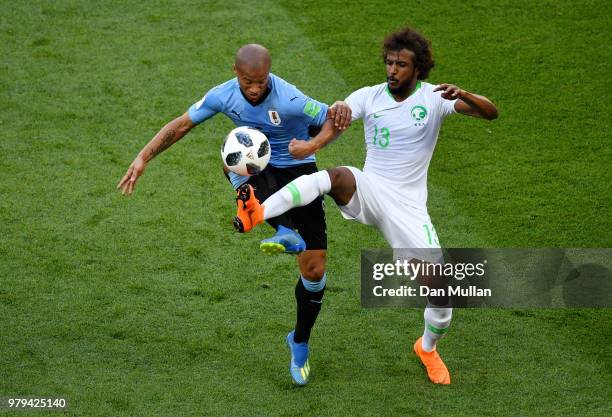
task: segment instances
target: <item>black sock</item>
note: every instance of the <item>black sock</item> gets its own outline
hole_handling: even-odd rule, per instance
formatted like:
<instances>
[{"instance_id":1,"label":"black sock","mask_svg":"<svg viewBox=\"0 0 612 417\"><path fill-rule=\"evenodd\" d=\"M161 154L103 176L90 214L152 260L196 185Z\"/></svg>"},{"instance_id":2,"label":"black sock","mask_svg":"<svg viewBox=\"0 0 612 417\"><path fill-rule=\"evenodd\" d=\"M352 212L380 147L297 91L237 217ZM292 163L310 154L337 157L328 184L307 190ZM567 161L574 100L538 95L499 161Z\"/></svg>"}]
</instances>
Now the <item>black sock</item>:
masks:
<instances>
[{"instance_id":1,"label":"black sock","mask_svg":"<svg viewBox=\"0 0 612 417\"><path fill-rule=\"evenodd\" d=\"M290 229L295 229L294 225L290 216L286 213L277 216L277 217L266 220L266 222L272 226L273 228L277 230L280 225L284 226Z\"/></svg>"},{"instance_id":2,"label":"black sock","mask_svg":"<svg viewBox=\"0 0 612 417\"><path fill-rule=\"evenodd\" d=\"M306 290L300 277L295 288L295 296L297 303L297 319L294 336L294 342L299 343L308 342L312 328L321 309L323 296L325 291L325 287L318 292L310 292Z\"/></svg>"}]
</instances>

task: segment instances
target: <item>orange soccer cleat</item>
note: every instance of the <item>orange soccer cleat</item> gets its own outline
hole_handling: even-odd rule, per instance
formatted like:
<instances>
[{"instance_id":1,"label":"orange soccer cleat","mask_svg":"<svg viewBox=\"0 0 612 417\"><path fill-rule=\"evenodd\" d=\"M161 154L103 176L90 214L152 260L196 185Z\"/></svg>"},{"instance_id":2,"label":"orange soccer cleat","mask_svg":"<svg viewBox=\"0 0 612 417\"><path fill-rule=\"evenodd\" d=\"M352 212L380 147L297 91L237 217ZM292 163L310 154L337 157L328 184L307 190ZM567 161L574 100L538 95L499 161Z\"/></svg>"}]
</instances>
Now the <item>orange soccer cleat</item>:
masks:
<instances>
[{"instance_id":1,"label":"orange soccer cleat","mask_svg":"<svg viewBox=\"0 0 612 417\"><path fill-rule=\"evenodd\" d=\"M242 184L237 190L237 195L236 199L237 207L237 213L233 220L233 224L238 232L243 233L250 231L255 226L263 222L263 207L256 198L252 186L248 184Z\"/></svg>"},{"instance_id":2,"label":"orange soccer cleat","mask_svg":"<svg viewBox=\"0 0 612 417\"><path fill-rule=\"evenodd\" d=\"M446 366L435 349L430 352L425 352L422 348L422 336L414 343L414 350L417 356L418 356L425 367L429 378L434 384L439 384L446 385L450 384L450 375Z\"/></svg>"}]
</instances>

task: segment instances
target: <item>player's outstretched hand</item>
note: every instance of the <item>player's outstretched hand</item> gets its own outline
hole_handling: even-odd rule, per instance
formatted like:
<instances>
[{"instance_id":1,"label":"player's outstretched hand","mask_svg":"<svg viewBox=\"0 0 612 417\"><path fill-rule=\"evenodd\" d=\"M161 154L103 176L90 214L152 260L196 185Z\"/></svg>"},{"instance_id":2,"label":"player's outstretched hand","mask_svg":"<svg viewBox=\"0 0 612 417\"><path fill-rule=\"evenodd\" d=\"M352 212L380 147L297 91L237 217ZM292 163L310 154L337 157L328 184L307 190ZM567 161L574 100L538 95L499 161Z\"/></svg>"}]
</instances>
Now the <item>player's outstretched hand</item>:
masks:
<instances>
[{"instance_id":1,"label":"player's outstretched hand","mask_svg":"<svg viewBox=\"0 0 612 417\"><path fill-rule=\"evenodd\" d=\"M301 140L293 138L288 147L288 149L292 157L299 160L304 159L309 156L315 153L316 149L314 149L310 141Z\"/></svg>"},{"instance_id":2,"label":"player's outstretched hand","mask_svg":"<svg viewBox=\"0 0 612 417\"><path fill-rule=\"evenodd\" d=\"M433 91L442 91L441 97L448 100L454 100L459 98L463 94L463 90L456 86L451 84L444 83L437 86Z\"/></svg>"},{"instance_id":3,"label":"player's outstretched hand","mask_svg":"<svg viewBox=\"0 0 612 417\"><path fill-rule=\"evenodd\" d=\"M328 114L328 118L334 120L334 124L336 128L342 131L346 129L350 126L351 122L352 110L345 102L341 101L336 101L329 109Z\"/></svg>"},{"instance_id":4,"label":"player's outstretched hand","mask_svg":"<svg viewBox=\"0 0 612 417\"><path fill-rule=\"evenodd\" d=\"M135 187L137 181L144 171L146 166L146 162L139 156L134 159L134 160L129 167L126 173L117 185L117 189L121 189L123 195L131 195Z\"/></svg>"}]
</instances>

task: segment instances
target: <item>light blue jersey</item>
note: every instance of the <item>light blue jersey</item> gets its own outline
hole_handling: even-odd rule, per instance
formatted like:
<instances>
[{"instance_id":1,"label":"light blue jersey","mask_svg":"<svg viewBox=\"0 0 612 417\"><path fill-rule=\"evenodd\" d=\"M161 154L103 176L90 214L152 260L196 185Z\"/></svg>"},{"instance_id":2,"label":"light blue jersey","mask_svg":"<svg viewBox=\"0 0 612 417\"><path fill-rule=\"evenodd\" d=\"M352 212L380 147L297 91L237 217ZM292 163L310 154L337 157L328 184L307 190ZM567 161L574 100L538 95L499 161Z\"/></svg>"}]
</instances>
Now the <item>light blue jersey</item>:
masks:
<instances>
[{"instance_id":1,"label":"light blue jersey","mask_svg":"<svg viewBox=\"0 0 612 417\"><path fill-rule=\"evenodd\" d=\"M231 119L236 126L247 126L259 129L268 137L271 147L271 153L270 164L275 167L288 167L316 161L314 155L302 160L295 160L288 151L288 145L293 138L304 139L309 139L308 128L312 126L322 126L326 119L328 106L312 99L304 94L293 85L270 73L270 79L268 84L269 92L265 99L257 105L253 105L242 95L237 78L228 81L213 88L199 101L191 106L188 111L189 116L193 123L198 124L208 119L218 113L223 113Z\"/></svg>"}]
</instances>

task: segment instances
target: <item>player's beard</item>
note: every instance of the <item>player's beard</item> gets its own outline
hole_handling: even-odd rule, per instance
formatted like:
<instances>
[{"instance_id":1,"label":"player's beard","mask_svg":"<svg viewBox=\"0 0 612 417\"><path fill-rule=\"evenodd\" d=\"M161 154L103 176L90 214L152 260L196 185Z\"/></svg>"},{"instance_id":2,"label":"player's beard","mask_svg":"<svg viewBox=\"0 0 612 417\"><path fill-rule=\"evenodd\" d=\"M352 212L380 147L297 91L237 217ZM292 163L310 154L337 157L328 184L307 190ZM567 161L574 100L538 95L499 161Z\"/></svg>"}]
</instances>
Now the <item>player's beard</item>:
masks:
<instances>
[{"instance_id":1,"label":"player's beard","mask_svg":"<svg viewBox=\"0 0 612 417\"><path fill-rule=\"evenodd\" d=\"M416 83L414 77L406 79L402 84L395 77L387 76L387 87L392 94L400 97L407 96L411 88L413 81Z\"/></svg>"},{"instance_id":2,"label":"player's beard","mask_svg":"<svg viewBox=\"0 0 612 417\"><path fill-rule=\"evenodd\" d=\"M395 79L392 77L387 77L387 86L390 92L391 91L392 93L396 93L401 86L401 84L399 84L399 80Z\"/></svg>"}]
</instances>

